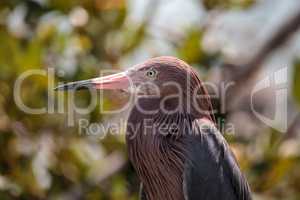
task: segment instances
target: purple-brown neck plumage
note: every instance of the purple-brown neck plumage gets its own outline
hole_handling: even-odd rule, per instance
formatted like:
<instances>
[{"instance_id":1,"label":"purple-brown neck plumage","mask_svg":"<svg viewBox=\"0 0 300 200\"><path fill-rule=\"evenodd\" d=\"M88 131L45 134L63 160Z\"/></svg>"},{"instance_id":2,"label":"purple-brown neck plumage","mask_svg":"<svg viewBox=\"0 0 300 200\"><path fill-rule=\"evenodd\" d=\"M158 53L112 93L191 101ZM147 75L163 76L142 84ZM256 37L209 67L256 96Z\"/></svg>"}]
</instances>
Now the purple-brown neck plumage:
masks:
<instances>
[{"instance_id":1,"label":"purple-brown neck plumage","mask_svg":"<svg viewBox=\"0 0 300 200\"><path fill-rule=\"evenodd\" d=\"M163 96L155 98L140 97L137 101L139 107L135 106L131 112L128 121L126 138L128 149L129 157L143 185L145 194L147 200L184 200L183 191L183 172L186 159L186 151L185 135L191 128L193 120L200 118L206 118L214 122L210 100L205 89L195 71L185 63L178 60L168 60L168 58L160 58L164 60L154 60L150 62L156 62L155 65L167 66L173 71L166 71L167 77L174 76L178 76L178 82L184 90L184 101L179 103L176 99L163 100L164 97L173 93L172 89L164 89ZM197 88L202 98L196 101L188 101L187 98L191 97ZM171 110L180 106L179 110L173 113L168 114L160 109L162 105ZM174 70L169 66L178 68L178 73L174 73ZM187 85L187 78L190 79L190 84ZM144 111L152 111L156 111L152 113L148 113ZM171 127L176 123L178 127ZM161 77L163 81L168 81Z\"/></svg>"}]
</instances>

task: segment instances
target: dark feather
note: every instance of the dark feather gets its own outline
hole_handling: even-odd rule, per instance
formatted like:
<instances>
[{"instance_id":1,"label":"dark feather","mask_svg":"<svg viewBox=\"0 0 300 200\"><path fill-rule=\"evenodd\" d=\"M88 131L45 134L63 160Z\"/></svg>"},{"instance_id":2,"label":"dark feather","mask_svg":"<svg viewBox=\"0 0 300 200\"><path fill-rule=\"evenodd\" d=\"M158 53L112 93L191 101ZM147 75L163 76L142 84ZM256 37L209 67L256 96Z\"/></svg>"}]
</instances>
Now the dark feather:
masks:
<instances>
[{"instance_id":1,"label":"dark feather","mask_svg":"<svg viewBox=\"0 0 300 200\"><path fill-rule=\"evenodd\" d=\"M187 159L184 170L184 180L183 187L184 195L186 200L215 200L219 199L226 200L252 200L249 186L238 166L235 158L224 138L216 128L212 128L213 124L208 124L202 120L195 120L193 130L193 134L189 134L189 138L187 142L188 152ZM203 128L203 125L210 126L207 128Z\"/></svg>"}]
</instances>

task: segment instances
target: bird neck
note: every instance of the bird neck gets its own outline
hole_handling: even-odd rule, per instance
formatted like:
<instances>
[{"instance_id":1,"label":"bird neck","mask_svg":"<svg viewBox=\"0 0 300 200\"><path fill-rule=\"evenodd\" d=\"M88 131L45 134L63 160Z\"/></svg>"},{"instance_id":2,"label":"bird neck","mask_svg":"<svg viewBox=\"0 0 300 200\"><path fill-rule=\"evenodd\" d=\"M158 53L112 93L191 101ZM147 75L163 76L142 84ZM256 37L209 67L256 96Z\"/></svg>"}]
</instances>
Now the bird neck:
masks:
<instances>
[{"instance_id":1,"label":"bird neck","mask_svg":"<svg viewBox=\"0 0 300 200\"><path fill-rule=\"evenodd\" d=\"M127 127L127 141L129 157L143 185L148 200L183 200L182 183L183 182L182 177L185 159L185 144L182 135L182 131L190 126L192 120L190 115L186 115L181 112L167 113L163 112L159 109L160 103L160 99L140 99L138 103L133 109L129 117ZM149 112L154 110L156 112Z\"/></svg>"}]
</instances>

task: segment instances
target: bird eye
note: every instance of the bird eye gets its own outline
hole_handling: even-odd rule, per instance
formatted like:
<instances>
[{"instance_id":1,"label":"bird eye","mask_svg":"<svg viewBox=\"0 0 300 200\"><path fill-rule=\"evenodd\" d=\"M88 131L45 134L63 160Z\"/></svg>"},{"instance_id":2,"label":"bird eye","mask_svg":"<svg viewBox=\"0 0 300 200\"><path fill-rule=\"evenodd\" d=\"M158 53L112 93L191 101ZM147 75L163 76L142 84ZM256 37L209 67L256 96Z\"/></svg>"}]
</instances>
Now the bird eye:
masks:
<instances>
[{"instance_id":1,"label":"bird eye","mask_svg":"<svg viewBox=\"0 0 300 200\"><path fill-rule=\"evenodd\" d=\"M157 74L157 71L154 69L150 69L150 70L146 72L146 76L151 78L155 78Z\"/></svg>"}]
</instances>

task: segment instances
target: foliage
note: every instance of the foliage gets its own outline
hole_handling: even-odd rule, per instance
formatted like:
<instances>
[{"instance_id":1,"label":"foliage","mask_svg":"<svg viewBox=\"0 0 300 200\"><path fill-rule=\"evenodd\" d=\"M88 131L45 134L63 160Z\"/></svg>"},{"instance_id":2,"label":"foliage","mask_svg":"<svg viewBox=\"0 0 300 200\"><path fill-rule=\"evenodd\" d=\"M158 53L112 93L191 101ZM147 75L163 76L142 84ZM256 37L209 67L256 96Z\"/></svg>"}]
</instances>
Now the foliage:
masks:
<instances>
[{"instance_id":1,"label":"foliage","mask_svg":"<svg viewBox=\"0 0 300 200\"><path fill-rule=\"evenodd\" d=\"M0 144L0 199L113 199L133 200L138 198L138 181L134 172L127 160L124 135L109 135L101 140L89 135L80 135L77 127L68 128L66 114L57 113L30 115L20 110L15 103L13 92L15 82L22 73L29 70L55 68L55 83L96 77L101 69L116 69L125 57L139 50L140 46L148 39L147 28L150 23L148 17L141 23L130 22L129 17L128 3L123 0L59 0L39 1L1 0L0 5ZM229 134L228 138L243 170L248 178L255 195L261 199L288 199L295 200L300 198L300 171L299 142L292 140L282 141L280 135L275 131L267 129L265 131L250 138L238 137ZM209 55L205 53L201 44L204 30L188 27L184 32L184 38L179 38L174 49L176 55L201 69L205 66L209 68L211 63L217 62L223 58L217 55ZM23 103L31 107L39 108L48 105L48 79L44 76L32 76L21 87ZM103 104L106 109L112 109L120 105L120 100L107 93L107 99L99 104L93 113L83 116L93 122L105 122L103 114L98 112L97 108ZM237 7L241 9L253 4L253 0L233 1L204 1L204 6L208 9L220 8L225 9ZM79 92L76 97L76 104L84 106L88 103L91 97L85 92ZM299 102L299 65L295 65L294 94ZM67 94L55 94L57 98L67 98Z\"/></svg>"}]
</instances>

